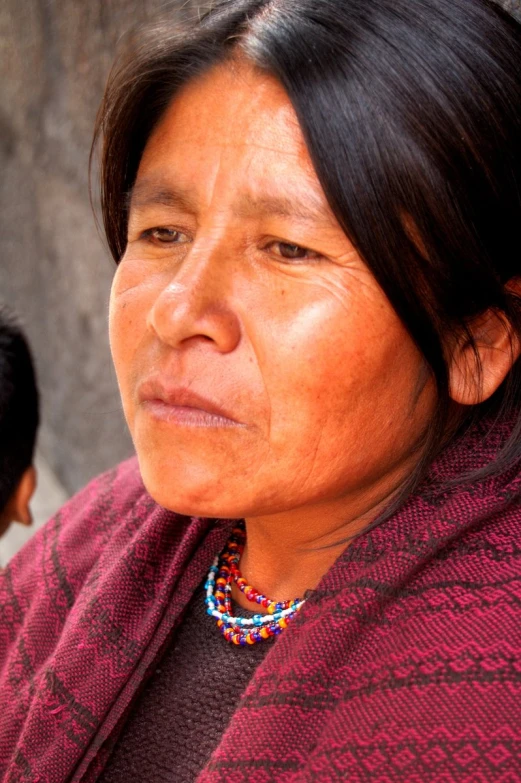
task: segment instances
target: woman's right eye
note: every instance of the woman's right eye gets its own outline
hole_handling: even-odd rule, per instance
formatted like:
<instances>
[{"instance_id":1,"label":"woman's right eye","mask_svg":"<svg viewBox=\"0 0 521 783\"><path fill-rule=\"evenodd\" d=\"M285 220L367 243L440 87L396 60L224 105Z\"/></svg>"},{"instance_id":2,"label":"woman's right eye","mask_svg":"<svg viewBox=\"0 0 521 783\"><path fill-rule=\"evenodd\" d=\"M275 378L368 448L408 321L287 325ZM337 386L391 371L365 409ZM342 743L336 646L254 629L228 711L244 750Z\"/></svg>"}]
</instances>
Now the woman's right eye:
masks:
<instances>
[{"instance_id":1,"label":"woman's right eye","mask_svg":"<svg viewBox=\"0 0 521 783\"><path fill-rule=\"evenodd\" d=\"M160 245L173 244L179 244L190 240L187 235L175 229L167 227L154 227L156 228L149 229L143 232L140 237L142 239L146 239Z\"/></svg>"}]
</instances>

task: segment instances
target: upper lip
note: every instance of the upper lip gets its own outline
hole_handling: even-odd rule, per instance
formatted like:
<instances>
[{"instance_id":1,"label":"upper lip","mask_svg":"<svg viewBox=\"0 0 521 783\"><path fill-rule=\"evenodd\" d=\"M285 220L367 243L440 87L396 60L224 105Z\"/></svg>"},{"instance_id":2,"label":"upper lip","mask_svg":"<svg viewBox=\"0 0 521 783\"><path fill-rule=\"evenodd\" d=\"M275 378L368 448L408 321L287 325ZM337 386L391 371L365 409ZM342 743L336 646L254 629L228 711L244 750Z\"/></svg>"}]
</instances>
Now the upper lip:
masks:
<instances>
[{"instance_id":1,"label":"upper lip","mask_svg":"<svg viewBox=\"0 0 521 783\"><path fill-rule=\"evenodd\" d=\"M211 400L187 387L177 385L166 379L158 377L152 377L147 379L139 385L138 392L139 402L151 401L156 400L172 406L187 407L197 409L218 416L223 417L235 422L239 423L227 409L215 401Z\"/></svg>"}]
</instances>

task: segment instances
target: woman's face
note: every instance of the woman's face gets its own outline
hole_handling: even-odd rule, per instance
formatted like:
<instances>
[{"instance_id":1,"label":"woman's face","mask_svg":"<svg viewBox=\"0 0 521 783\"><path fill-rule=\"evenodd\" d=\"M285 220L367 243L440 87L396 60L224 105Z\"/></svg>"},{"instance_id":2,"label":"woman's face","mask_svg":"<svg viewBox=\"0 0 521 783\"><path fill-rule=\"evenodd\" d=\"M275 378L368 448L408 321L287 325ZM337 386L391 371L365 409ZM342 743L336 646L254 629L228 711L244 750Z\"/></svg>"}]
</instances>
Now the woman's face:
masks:
<instances>
[{"instance_id":1,"label":"woman's face","mask_svg":"<svg viewBox=\"0 0 521 783\"><path fill-rule=\"evenodd\" d=\"M125 413L148 490L159 503L181 513L222 517L258 516L307 506L346 505L366 492L368 499L392 488L405 469L413 444L433 412L434 397L431 381L420 383L425 374L421 357L375 280L332 215L313 168L293 108L279 83L244 64L220 66L184 89L173 102L147 144L132 193L127 248L114 279L110 312L111 345Z\"/></svg>"}]
</instances>

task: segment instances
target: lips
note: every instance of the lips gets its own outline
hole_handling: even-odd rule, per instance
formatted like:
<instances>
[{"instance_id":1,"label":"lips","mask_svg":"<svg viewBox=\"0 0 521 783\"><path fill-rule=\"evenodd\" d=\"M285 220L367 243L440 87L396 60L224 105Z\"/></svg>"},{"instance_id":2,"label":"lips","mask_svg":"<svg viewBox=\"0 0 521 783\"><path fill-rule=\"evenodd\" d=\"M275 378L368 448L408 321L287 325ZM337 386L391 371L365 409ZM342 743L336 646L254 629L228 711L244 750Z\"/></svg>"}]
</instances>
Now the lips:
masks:
<instances>
[{"instance_id":1,"label":"lips","mask_svg":"<svg viewBox=\"0 0 521 783\"><path fill-rule=\"evenodd\" d=\"M157 413L163 414L161 418L175 417L182 413L189 418L192 412L192 418L199 416L207 419L209 423L213 420L222 420L222 423L241 424L226 407L186 387L176 385L164 378L157 376L145 380L138 388L138 396L139 402Z\"/></svg>"}]
</instances>

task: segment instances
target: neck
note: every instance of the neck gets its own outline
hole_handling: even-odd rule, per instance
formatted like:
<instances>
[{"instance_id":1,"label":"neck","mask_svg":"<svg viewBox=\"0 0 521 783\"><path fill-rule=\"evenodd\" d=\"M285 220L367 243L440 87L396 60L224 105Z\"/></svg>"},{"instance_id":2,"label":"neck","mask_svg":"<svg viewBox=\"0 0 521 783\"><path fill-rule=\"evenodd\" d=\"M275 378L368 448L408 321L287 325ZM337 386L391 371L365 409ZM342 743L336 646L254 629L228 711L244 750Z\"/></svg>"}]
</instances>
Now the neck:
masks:
<instances>
[{"instance_id":1,"label":"neck","mask_svg":"<svg viewBox=\"0 0 521 783\"><path fill-rule=\"evenodd\" d=\"M313 590L355 536L368 527L388 505L404 483L400 481L375 488L370 494L365 493L357 498L343 498L333 503L323 503L265 516L246 518L246 543L239 567L244 577L250 584L273 600L278 601L303 597L307 590ZM238 605L259 611L258 605L253 606L234 585L233 596Z\"/></svg>"}]
</instances>

